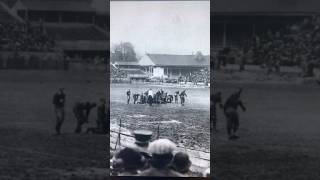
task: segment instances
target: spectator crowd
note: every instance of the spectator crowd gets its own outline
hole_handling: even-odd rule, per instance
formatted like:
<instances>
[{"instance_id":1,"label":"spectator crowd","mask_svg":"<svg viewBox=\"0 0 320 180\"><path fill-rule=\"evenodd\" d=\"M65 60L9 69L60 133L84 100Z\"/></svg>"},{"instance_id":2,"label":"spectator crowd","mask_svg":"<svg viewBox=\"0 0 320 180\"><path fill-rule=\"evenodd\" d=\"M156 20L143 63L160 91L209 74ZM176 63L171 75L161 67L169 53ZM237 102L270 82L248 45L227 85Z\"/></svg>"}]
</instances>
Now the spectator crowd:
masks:
<instances>
[{"instance_id":1,"label":"spectator crowd","mask_svg":"<svg viewBox=\"0 0 320 180\"><path fill-rule=\"evenodd\" d=\"M114 154L111 160L111 175L118 176L142 176L165 177L190 177L194 176L190 170L192 163L189 158L188 154L184 152L176 152L176 144L168 139L158 139L150 143L149 142L149 138L146 138L146 134L142 133L135 133L136 143L131 147L126 147L122 149ZM202 176L207 177L210 175L209 168L203 172Z\"/></svg>"},{"instance_id":2,"label":"spectator crowd","mask_svg":"<svg viewBox=\"0 0 320 180\"><path fill-rule=\"evenodd\" d=\"M313 68L319 65L320 49L320 16L313 16L297 23L288 25L277 30L273 30L269 29L267 32L257 35L246 41L244 43L240 49L232 50L229 48L225 48L218 52L216 59L217 63L215 64L215 68L219 69L221 65L226 65L227 62L233 61L233 63L239 64L240 71L245 69L245 64L249 63L259 65L263 68L266 68L268 73L274 72L279 73L281 65L292 66L299 66L303 72L303 76L313 76Z\"/></svg>"},{"instance_id":3,"label":"spectator crowd","mask_svg":"<svg viewBox=\"0 0 320 180\"><path fill-rule=\"evenodd\" d=\"M27 21L26 23L0 23L0 51L53 51L55 46L55 42L53 38L47 35L44 27L42 22L35 26L31 26Z\"/></svg>"},{"instance_id":4,"label":"spectator crowd","mask_svg":"<svg viewBox=\"0 0 320 180\"><path fill-rule=\"evenodd\" d=\"M125 71L121 70L121 69L116 67L111 64L110 67L111 73L110 71L110 76L112 80L116 81L118 79L120 80L124 78L127 78L127 75Z\"/></svg>"},{"instance_id":5,"label":"spectator crowd","mask_svg":"<svg viewBox=\"0 0 320 180\"><path fill-rule=\"evenodd\" d=\"M209 83L210 81L210 72L209 68L205 68L198 71L195 71L191 73L190 74L187 78L189 81L189 82L193 82L195 84L200 83L198 82Z\"/></svg>"}]
</instances>

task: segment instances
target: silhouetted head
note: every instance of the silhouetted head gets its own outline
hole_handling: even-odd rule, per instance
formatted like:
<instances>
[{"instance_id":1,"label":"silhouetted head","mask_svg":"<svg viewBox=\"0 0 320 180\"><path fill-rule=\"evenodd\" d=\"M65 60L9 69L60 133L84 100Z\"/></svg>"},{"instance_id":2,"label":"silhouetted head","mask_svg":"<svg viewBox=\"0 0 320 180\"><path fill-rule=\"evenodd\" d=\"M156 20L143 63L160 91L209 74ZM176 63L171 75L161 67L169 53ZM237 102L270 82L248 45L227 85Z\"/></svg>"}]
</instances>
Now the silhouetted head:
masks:
<instances>
[{"instance_id":1,"label":"silhouetted head","mask_svg":"<svg viewBox=\"0 0 320 180\"><path fill-rule=\"evenodd\" d=\"M134 149L126 147L127 148L122 149L117 156L117 158L122 160L122 167L126 170L136 170L142 167L143 167L144 163L142 155L137 151Z\"/></svg>"},{"instance_id":2,"label":"silhouetted head","mask_svg":"<svg viewBox=\"0 0 320 180\"><path fill-rule=\"evenodd\" d=\"M181 152L177 152L179 153L176 153L173 159L172 166L173 169L181 173L186 173L188 172L191 165L191 160L190 162L189 157L187 153Z\"/></svg>"},{"instance_id":3,"label":"silhouetted head","mask_svg":"<svg viewBox=\"0 0 320 180\"><path fill-rule=\"evenodd\" d=\"M176 146L173 142L167 139L159 139L150 143L148 150L152 155L152 157L150 161L150 165L155 168L161 169L167 167L171 162L173 158L173 151L175 150Z\"/></svg>"}]
</instances>

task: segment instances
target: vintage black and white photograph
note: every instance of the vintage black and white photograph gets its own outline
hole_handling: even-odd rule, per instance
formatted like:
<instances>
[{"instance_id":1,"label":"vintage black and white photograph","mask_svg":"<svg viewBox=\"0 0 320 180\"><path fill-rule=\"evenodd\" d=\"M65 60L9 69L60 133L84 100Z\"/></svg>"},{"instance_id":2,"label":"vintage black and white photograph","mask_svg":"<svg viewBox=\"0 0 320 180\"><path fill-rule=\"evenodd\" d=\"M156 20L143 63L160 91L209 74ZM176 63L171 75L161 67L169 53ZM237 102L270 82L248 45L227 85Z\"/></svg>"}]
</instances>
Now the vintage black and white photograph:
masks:
<instances>
[{"instance_id":1,"label":"vintage black and white photograph","mask_svg":"<svg viewBox=\"0 0 320 180\"><path fill-rule=\"evenodd\" d=\"M110 138L110 176L147 176L170 177L206 177L210 175L210 1L110 1L110 8Z\"/></svg>"},{"instance_id":2,"label":"vintage black and white photograph","mask_svg":"<svg viewBox=\"0 0 320 180\"><path fill-rule=\"evenodd\" d=\"M212 135L214 143L213 174L216 179L225 180L247 179L258 180L274 179L281 180L319 179L320 159L319 126L320 88L319 83L320 61L320 2L313 0L240 0L215 0L212 6L211 13L212 59L214 84L214 93L211 98L212 102L211 120L213 124L213 130Z\"/></svg>"},{"instance_id":3,"label":"vintage black and white photograph","mask_svg":"<svg viewBox=\"0 0 320 180\"><path fill-rule=\"evenodd\" d=\"M106 100L106 74L108 43L107 38L108 30L108 14L109 6L105 0L0 0L0 123L0 179L37 179L41 180L66 179L105 179L108 175L108 169L105 162L106 158L109 126L107 122Z\"/></svg>"}]
</instances>

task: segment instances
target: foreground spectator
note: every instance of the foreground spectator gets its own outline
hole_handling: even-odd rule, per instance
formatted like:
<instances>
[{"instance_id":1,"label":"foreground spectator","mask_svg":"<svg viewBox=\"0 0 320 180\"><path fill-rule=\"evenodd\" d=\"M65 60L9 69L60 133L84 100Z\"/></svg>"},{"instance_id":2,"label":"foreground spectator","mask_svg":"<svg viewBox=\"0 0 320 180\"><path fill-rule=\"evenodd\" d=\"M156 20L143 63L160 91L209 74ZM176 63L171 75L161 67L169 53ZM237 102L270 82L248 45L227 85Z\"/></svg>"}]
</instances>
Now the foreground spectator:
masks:
<instances>
[{"instance_id":1,"label":"foreground spectator","mask_svg":"<svg viewBox=\"0 0 320 180\"><path fill-rule=\"evenodd\" d=\"M172 169L186 176L189 176L190 171L191 161L190 162L189 158L188 154L187 154L183 152L180 152L176 153L173 159L172 165Z\"/></svg>"},{"instance_id":2,"label":"foreground spectator","mask_svg":"<svg viewBox=\"0 0 320 180\"><path fill-rule=\"evenodd\" d=\"M144 162L145 162L142 155L137 151L135 149L129 148L125 148L120 151L120 152L116 154L114 159L113 162L114 162L113 166L115 169L119 169L120 173L119 172L118 176L134 176L138 174L138 169L142 168L144 166Z\"/></svg>"},{"instance_id":3,"label":"foreground spectator","mask_svg":"<svg viewBox=\"0 0 320 180\"><path fill-rule=\"evenodd\" d=\"M175 171L170 168L170 165L173 159L173 151L175 150L176 146L173 142L167 139L159 139L152 142L149 147L148 150L152 155L152 157L149 163L150 163L150 168L142 172L141 172L140 176L148 176L167 177L183 177L183 175Z\"/></svg>"},{"instance_id":4,"label":"foreground spectator","mask_svg":"<svg viewBox=\"0 0 320 180\"><path fill-rule=\"evenodd\" d=\"M146 160L149 160L151 157L148 150L149 144L149 140L150 142L153 133L151 132L153 131L143 130L135 130L133 133L135 137L135 142L132 148L136 149Z\"/></svg>"}]
</instances>

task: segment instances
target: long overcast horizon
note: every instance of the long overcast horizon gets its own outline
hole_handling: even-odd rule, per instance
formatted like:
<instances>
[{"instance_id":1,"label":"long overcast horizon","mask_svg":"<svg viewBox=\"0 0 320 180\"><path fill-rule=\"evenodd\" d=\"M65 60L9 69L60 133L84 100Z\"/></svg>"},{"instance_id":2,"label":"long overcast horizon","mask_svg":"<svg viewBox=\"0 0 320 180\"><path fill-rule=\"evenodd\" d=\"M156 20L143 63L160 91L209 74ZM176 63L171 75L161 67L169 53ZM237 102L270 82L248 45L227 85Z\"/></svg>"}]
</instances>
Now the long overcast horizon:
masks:
<instances>
[{"instance_id":1,"label":"long overcast horizon","mask_svg":"<svg viewBox=\"0 0 320 180\"><path fill-rule=\"evenodd\" d=\"M132 43L138 56L147 53L170 54L194 54L198 51L200 51L205 55L210 55L210 1L110 1L110 48L121 42L128 42Z\"/></svg>"}]
</instances>

